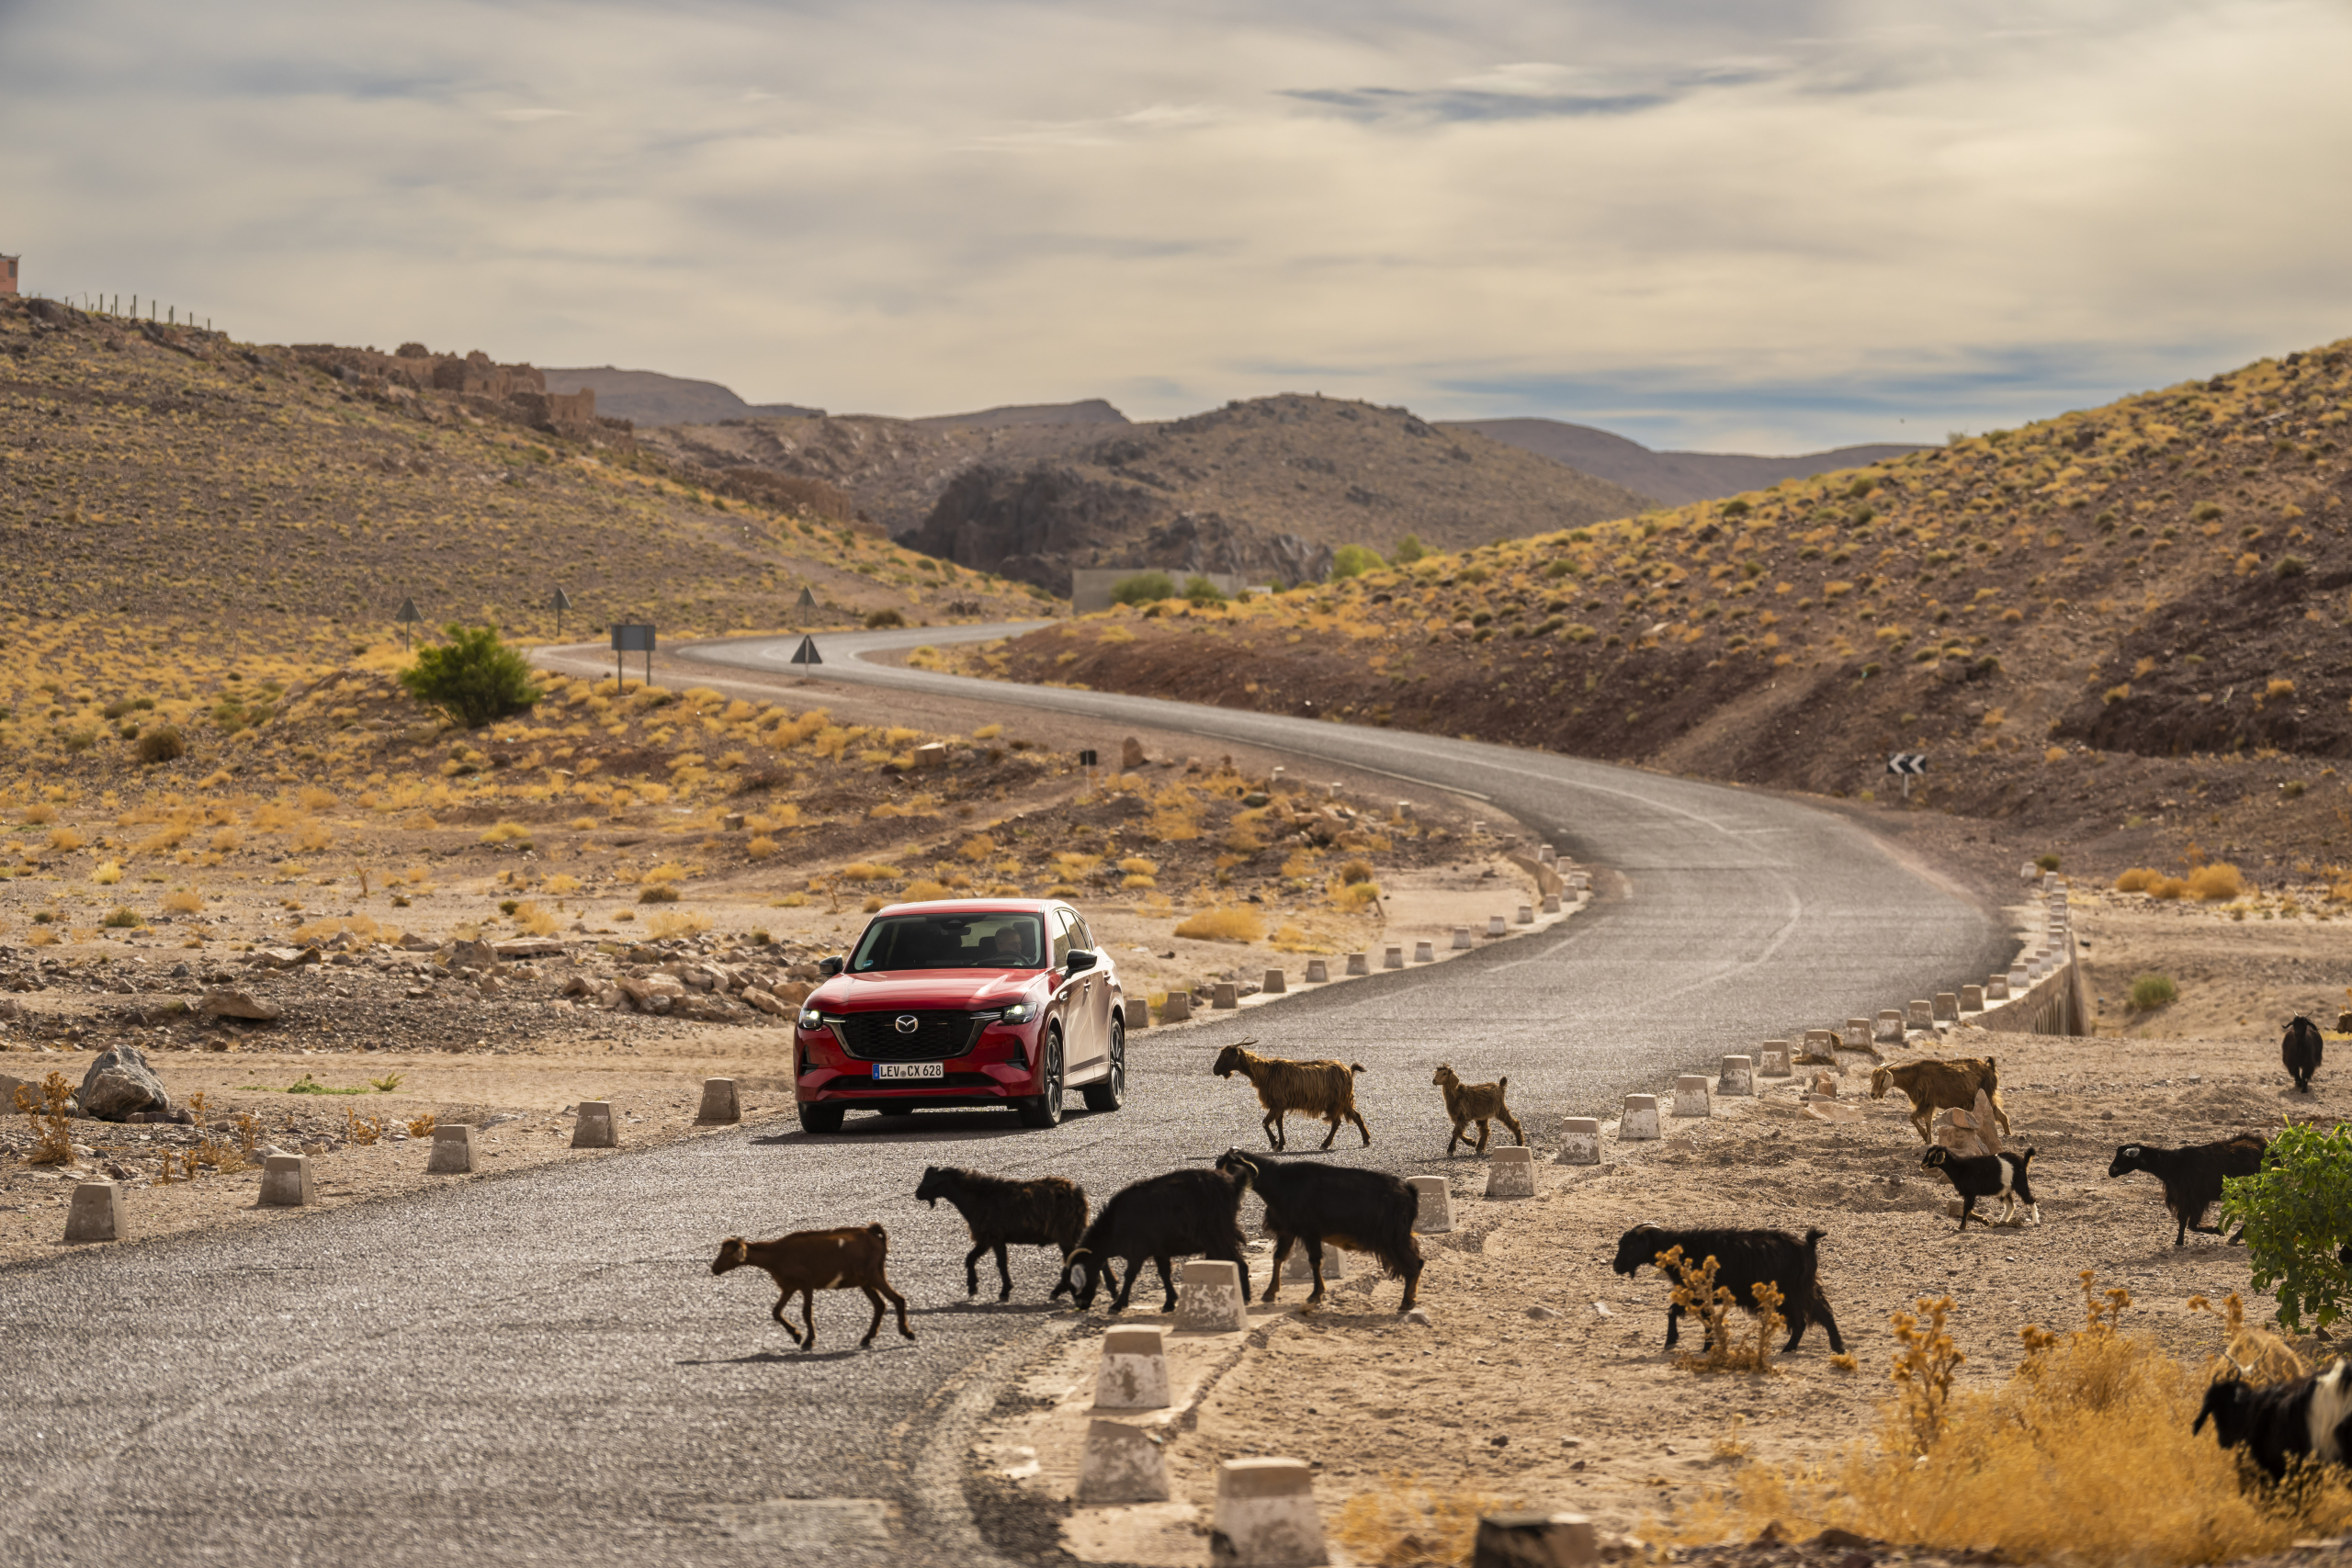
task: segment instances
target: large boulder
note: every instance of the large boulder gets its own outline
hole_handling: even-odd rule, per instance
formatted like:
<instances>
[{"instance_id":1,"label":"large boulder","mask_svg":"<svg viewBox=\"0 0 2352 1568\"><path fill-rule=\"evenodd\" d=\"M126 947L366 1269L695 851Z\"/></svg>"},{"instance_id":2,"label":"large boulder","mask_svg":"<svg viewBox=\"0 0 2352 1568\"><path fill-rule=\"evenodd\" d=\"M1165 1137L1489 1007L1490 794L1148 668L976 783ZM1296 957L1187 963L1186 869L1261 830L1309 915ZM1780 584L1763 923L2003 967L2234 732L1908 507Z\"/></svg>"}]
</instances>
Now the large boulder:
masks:
<instances>
[{"instance_id":1,"label":"large boulder","mask_svg":"<svg viewBox=\"0 0 2352 1568\"><path fill-rule=\"evenodd\" d=\"M194 1010L202 1018L228 1018L264 1022L277 1021L282 1015L282 1010L277 1004L255 997L244 990L222 987L208 990Z\"/></svg>"},{"instance_id":2,"label":"large boulder","mask_svg":"<svg viewBox=\"0 0 2352 1568\"><path fill-rule=\"evenodd\" d=\"M84 1111L94 1118L119 1122L135 1111L168 1111L173 1108L168 1093L136 1046L126 1043L112 1047L95 1059L83 1082L77 1098Z\"/></svg>"}]
</instances>

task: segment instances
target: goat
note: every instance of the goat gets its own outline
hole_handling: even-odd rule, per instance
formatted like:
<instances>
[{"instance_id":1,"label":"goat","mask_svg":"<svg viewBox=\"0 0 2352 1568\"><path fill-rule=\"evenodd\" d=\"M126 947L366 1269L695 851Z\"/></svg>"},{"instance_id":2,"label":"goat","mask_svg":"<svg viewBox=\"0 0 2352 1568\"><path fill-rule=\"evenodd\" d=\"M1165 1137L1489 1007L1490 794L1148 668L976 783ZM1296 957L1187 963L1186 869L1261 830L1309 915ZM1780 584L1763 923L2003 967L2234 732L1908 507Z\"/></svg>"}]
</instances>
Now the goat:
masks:
<instances>
[{"instance_id":1,"label":"goat","mask_svg":"<svg viewBox=\"0 0 2352 1568\"><path fill-rule=\"evenodd\" d=\"M1514 1136L1521 1147L1526 1145L1521 1125L1504 1104L1508 1076L1489 1084L1464 1084L1450 1065L1440 1064L1432 1078L1432 1084L1441 1088L1453 1126L1446 1152L1450 1157L1457 1142L1467 1141L1464 1129L1472 1120L1478 1123L1478 1134L1475 1151L1482 1156L1488 1140L1490 1120L1500 1119Z\"/></svg>"},{"instance_id":2,"label":"goat","mask_svg":"<svg viewBox=\"0 0 2352 1568\"><path fill-rule=\"evenodd\" d=\"M1980 1156L1960 1156L1945 1146L1931 1146L1922 1158L1923 1167L1942 1170L1962 1199L1962 1208L1959 1229L1963 1232L1979 1199L2001 1196L2007 1201L2002 1219L2006 1223L2021 1201L2033 1222L2040 1224L2039 1206L2030 1190L2029 1168L2036 1151L2030 1148L2019 1154L2007 1152Z\"/></svg>"},{"instance_id":3,"label":"goat","mask_svg":"<svg viewBox=\"0 0 2352 1568\"><path fill-rule=\"evenodd\" d=\"M1251 1081L1267 1113L1262 1122L1271 1145L1277 1152L1287 1147L1283 1119L1294 1111L1327 1121L1329 1129L1321 1148L1328 1151L1343 1123L1352 1122L1369 1146L1369 1130L1354 1104L1352 1077L1364 1070L1361 1064L1343 1064L1334 1060L1297 1061L1257 1055L1245 1048L1257 1043L1251 1038L1222 1048L1213 1066L1216 1076L1227 1078L1238 1070Z\"/></svg>"},{"instance_id":4,"label":"goat","mask_svg":"<svg viewBox=\"0 0 2352 1568\"><path fill-rule=\"evenodd\" d=\"M1412 1229L1419 1195L1398 1178L1384 1173L1317 1162L1274 1162L1230 1149L1216 1162L1216 1168L1256 1190L1264 1205L1266 1222L1275 1236L1272 1275L1261 1300L1273 1302L1293 1241L1302 1242L1313 1278L1310 1305L1324 1299L1323 1250L1326 1244L1369 1255L1380 1261L1384 1272L1404 1280L1399 1313L1411 1310L1417 1299L1418 1281L1424 1266Z\"/></svg>"},{"instance_id":5,"label":"goat","mask_svg":"<svg viewBox=\"0 0 2352 1568\"><path fill-rule=\"evenodd\" d=\"M2276 1483L2284 1479L2290 1459L2339 1466L2352 1461L2352 1377L2346 1360L2338 1359L2322 1371L2282 1383L2258 1387L2235 1379L2222 1379L2209 1385L2191 1433L2200 1432L2209 1418L2213 1422L2218 1444L2224 1450L2245 1448L2245 1457Z\"/></svg>"},{"instance_id":6,"label":"goat","mask_svg":"<svg viewBox=\"0 0 2352 1568\"><path fill-rule=\"evenodd\" d=\"M2295 1089L2301 1093L2311 1094L2311 1078L2324 1063L2324 1034L2308 1017L2296 1016L2286 1026L2281 1046L2282 1062L2293 1079Z\"/></svg>"},{"instance_id":7,"label":"goat","mask_svg":"<svg viewBox=\"0 0 2352 1568\"><path fill-rule=\"evenodd\" d=\"M1928 1126L1935 1111L1944 1109L1973 1111L1979 1089L1986 1093L2003 1135L2009 1133L2009 1122L2000 1099L1995 1058L1913 1061L1895 1066L1881 1066L1871 1074L1871 1098L1883 1100L1890 1087L1902 1089L1915 1107L1910 1120L1925 1144L1932 1141Z\"/></svg>"},{"instance_id":8,"label":"goat","mask_svg":"<svg viewBox=\"0 0 2352 1568\"><path fill-rule=\"evenodd\" d=\"M927 1167L914 1197L935 1207L943 1197L964 1217L974 1244L965 1259L968 1296L976 1296L978 1289L978 1260L992 1250L1001 1280L1000 1303L1009 1300L1012 1290L1006 1248L1012 1245L1056 1247L1065 1262L1078 1244L1089 1213L1083 1188L1061 1177L1015 1181L958 1168Z\"/></svg>"},{"instance_id":9,"label":"goat","mask_svg":"<svg viewBox=\"0 0 2352 1568\"><path fill-rule=\"evenodd\" d=\"M907 1320L906 1300L889 1285L885 1273L888 1238L883 1225L797 1232L769 1241L748 1243L739 1235L724 1239L710 1269L717 1276L749 1264L769 1272L781 1292L771 1314L801 1348L814 1349L813 1292L820 1290L861 1288L873 1306L873 1319L859 1346L870 1347L882 1322L885 1298L895 1305L899 1331L906 1339L916 1337ZM786 1316L786 1305L797 1292L802 1298L806 1336Z\"/></svg>"},{"instance_id":10,"label":"goat","mask_svg":"<svg viewBox=\"0 0 2352 1568\"><path fill-rule=\"evenodd\" d=\"M1785 1231L1766 1229L1713 1229L1670 1230L1645 1223L1623 1234L1613 1265L1615 1273L1628 1277L1678 1246L1686 1260L1701 1266L1709 1256L1717 1260L1716 1285L1731 1292L1737 1304L1753 1315L1758 1314L1753 1293L1758 1284L1770 1283L1779 1289L1791 1331L1781 1353L1793 1351L1812 1321L1819 1321L1826 1331L1833 1353L1843 1354L1843 1341L1818 1280L1818 1244L1827 1234L1818 1227L1809 1228L1803 1240ZM1684 1308L1678 1301L1668 1306L1666 1348L1675 1348Z\"/></svg>"},{"instance_id":11,"label":"goat","mask_svg":"<svg viewBox=\"0 0 2352 1568\"><path fill-rule=\"evenodd\" d=\"M1165 1296L1162 1311L1173 1311L1178 1300L1170 1268L1171 1258L1196 1255L1234 1263L1238 1268L1243 1301L1250 1300L1250 1275L1238 1221L1241 1182L1216 1169L1182 1169L1131 1184L1104 1203L1068 1258L1051 1299L1069 1293L1079 1310L1090 1308L1098 1285L1106 1273L1115 1279L1115 1260L1127 1260L1125 1278L1118 1283L1108 1311L1116 1314L1125 1309L1146 1258L1156 1262Z\"/></svg>"},{"instance_id":12,"label":"goat","mask_svg":"<svg viewBox=\"0 0 2352 1568\"><path fill-rule=\"evenodd\" d=\"M2165 1204L2177 1220L2176 1247L2182 1247L2188 1230L2220 1235L2221 1226L2202 1224L2209 1208L2221 1199L2225 1178L2254 1176L2260 1171L2267 1143L2260 1135L2245 1134L2222 1141L2171 1150L2138 1143L2118 1146L2108 1174L2111 1179L2139 1169L2155 1176L2162 1182Z\"/></svg>"}]
</instances>

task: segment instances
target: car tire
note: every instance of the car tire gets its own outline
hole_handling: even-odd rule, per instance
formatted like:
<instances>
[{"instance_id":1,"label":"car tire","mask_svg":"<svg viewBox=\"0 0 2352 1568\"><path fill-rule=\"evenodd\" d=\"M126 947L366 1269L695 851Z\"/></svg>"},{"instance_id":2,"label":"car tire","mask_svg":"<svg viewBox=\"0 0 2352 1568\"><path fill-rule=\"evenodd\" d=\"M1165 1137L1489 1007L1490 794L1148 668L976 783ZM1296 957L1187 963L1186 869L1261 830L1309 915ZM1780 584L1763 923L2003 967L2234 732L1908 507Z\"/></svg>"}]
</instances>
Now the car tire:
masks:
<instances>
[{"instance_id":1,"label":"car tire","mask_svg":"<svg viewBox=\"0 0 2352 1568\"><path fill-rule=\"evenodd\" d=\"M1057 1030L1047 1034L1040 1059L1041 1092L1016 1101L1016 1110L1024 1127L1039 1130L1050 1129L1061 1123L1064 1106L1064 1048L1060 1033Z\"/></svg>"},{"instance_id":2,"label":"car tire","mask_svg":"<svg viewBox=\"0 0 2352 1568\"><path fill-rule=\"evenodd\" d=\"M1085 1086L1080 1091L1087 1109L1093 1112L1110 1112L1121 1109L1125 1100L1125 1027L1123 1020L1114 1015L1112 1024L1108 1067L1104 1077L1099 1082Z\"/></svg>"},{"instance_id":3,"label":"car tire","mask_svg":"<svg viewBox=\"0 0 2352 1568\"><path fill-rule=\"evenodd\" d=\"M841 1106L802 1101L797 1107L800 1124L805 1133L826 1134L839 1133L842 1127L845 1111Z\"/></svg>"}]
</instances>

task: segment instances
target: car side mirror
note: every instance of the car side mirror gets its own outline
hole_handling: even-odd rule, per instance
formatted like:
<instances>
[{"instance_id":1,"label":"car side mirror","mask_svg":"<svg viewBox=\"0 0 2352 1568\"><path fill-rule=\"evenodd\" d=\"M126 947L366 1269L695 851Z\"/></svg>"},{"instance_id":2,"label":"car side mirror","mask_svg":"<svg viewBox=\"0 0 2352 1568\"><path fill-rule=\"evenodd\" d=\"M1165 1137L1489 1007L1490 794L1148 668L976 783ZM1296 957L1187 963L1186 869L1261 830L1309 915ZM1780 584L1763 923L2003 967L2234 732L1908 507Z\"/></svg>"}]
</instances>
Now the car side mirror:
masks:
<instances>
[{"instance_id":1,"label":"car side mirror","mask_svg":"<svg viewBox=\"0 0 2352 1568\"><path fill-rule=\"evenodd\" d=\"M1098 961L1098 955L1093 950L1073 949L1069 952L1067 958L1067 972L1073 976L1094 967Z\"/></svg>"},{"instance_id":2,"label":"car side mirror","mask_svg":"<svg viewBox=\"0 0 2352 1568\"><path fill-rule=\"evenodd\" d=\"M820 960L817 965L820 976L829 978L841 973L844 965L843 958L837 956L829 956Z\"/></svg>"}]
</instances>

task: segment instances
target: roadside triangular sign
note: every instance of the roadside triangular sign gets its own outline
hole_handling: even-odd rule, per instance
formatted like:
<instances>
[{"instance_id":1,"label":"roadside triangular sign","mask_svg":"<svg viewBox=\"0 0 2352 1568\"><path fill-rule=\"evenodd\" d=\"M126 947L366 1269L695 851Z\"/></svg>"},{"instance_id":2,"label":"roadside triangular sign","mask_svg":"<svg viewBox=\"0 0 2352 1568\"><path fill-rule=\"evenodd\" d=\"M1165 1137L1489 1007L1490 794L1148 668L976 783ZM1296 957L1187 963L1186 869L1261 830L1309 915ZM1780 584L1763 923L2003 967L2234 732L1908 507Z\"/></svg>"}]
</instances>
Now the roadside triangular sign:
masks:
<instances>
[{"instance_id":1,"label":"roadside triangular sign","mask_svg":"<svg viewBox=\"0 0 2352 1568\"><path fill-rule=\"evenodd\" d=\"M564 589L560 586L555 589L553 604L553 607L558 611L571 610L574 607L572 602Z\"/></svg>"},{"instance_id":2,"label":"roadside triangular sign","mask_svg":"<svg viewBox=\"0 0 2352 1568\"><path fill-rule=\"evenodd\" d=\"M798 595L797 608L808 609L817 607L817 603L810 589L805 585Z\"/></svg>"},{"instance_id":3,"label":"roadside triangular sign","mask_svg":"<svg viewBox=\"0 0 2352 1568\"><path fill-rule=\"evenodd\" d=\"M802 641L788 661L795 665L817 665L822 662L813 637L804 635Z\"/></svg>"},{"instance_id":4,"label":"roadside triangular sign","mask_svg":"<svg viewBox=\"0 0 2352 1568\"><path fill-rule=\"evenodd\" d=\"M423 619L415 605L413 598L404 598L395 616L396 621L402 623L414 623Z\"/></svg>"}]
</instances>

